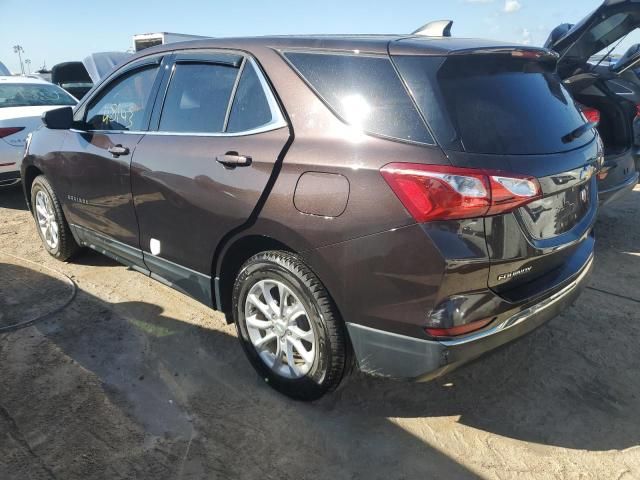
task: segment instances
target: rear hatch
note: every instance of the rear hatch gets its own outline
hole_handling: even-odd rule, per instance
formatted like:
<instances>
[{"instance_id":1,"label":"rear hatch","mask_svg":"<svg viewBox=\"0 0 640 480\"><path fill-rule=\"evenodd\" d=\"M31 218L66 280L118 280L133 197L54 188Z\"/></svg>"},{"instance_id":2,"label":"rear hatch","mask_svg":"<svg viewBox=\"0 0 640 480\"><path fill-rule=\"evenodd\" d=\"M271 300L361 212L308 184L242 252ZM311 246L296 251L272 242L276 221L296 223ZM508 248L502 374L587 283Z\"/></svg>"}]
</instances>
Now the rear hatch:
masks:
<instances>
[{"instance_id":1,"label":"rear hatch","mask_svg":"<svg viewBox=\"0 0 640 480\"><path fill-rule=\"evenodd\" d=\"M485 217L485 231L490 259L489 286L514 301L534 297L576 272L562 272L565 267L580 269L591 254L590 234L597 208L597 189L594 176L602 157L602 148L595 130L589 127L555 72L557 56L545 50L523 47L496 47L450 52L446 55L413 55L403 55L401 41L390 47L393 60L439 144L455 167L474 168L511 176L525 176L537 179L541 193L538 198L512 211Z\"/></svg>"}]
</instances>

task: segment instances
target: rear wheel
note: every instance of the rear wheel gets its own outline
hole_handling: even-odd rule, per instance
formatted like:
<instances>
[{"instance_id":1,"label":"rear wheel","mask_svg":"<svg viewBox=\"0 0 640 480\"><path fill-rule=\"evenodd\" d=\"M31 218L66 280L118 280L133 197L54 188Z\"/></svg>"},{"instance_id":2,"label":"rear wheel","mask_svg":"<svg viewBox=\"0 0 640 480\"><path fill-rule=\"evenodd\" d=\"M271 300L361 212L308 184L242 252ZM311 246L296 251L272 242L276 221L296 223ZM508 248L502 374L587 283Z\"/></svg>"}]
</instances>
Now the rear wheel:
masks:
<instances>
[{"instance_id":1,"label":"rear wheel","mask_svg":"<svg viewBox=\"0 0 640 480\"><path fill-rule=\"evenodd\" d=\"M59 260L64 261L68 259L78 251L79 247L72 235L63 213L60 203L49 181L43 175L39 175L33 182L31 189L31 203L37 227L44 246L48 253Z\"/></svg>"},{"instance_id":2,"label":"rear wheel","mask_svg":"<svg viewBox=\"0 0 640 480\"><path fill-rule=\"evenodd\" d=\"M290 397L302 400L315 400L338 386L345 371L346 357L346 334L336 309L327 292L313 272L295 255L282 251L270 251L255 255L244 264L235 282L233 296L234 317L240 341L247 356L257 371L272 387Z\"/></svg>"}]
</instances>

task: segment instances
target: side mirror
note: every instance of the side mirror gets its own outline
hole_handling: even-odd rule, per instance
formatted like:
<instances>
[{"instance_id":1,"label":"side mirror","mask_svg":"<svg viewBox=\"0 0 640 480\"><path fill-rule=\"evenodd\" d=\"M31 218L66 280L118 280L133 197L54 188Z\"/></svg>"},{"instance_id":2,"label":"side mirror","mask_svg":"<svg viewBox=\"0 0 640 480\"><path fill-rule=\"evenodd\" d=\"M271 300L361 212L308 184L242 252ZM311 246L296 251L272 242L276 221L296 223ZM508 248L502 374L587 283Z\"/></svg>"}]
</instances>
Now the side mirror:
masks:
<instances>
[{"instance_id":1,"label":"side mirror","mask_svg":"<svg viewBox=\"0 0 640 480\"><path fill-rule=\"evenodd\" d=\"M52 129L67 130L72 128L73 124L73 109L70 107L62 107L45 112L42 116L43 122L47 128Z\"/></svg>"}]
</instances>

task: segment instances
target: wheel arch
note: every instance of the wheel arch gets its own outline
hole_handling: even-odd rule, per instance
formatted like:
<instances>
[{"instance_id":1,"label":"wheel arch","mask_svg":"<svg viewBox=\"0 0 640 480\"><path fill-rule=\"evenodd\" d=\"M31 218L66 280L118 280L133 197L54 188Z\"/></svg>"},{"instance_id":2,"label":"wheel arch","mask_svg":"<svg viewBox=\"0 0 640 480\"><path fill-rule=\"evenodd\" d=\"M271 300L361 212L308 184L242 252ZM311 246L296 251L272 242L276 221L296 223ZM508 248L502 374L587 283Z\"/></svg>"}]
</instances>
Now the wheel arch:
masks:
<instances>
[{"instance_id":1,"label":"wheel arch","mask_svg":"<svg viewBox=\"0 0 640 480\"><path fill-rule=\"evenodd\" d=\"M31 200L31 189L34 181L39 175L43 175L43 171L38 167L33 165L29 165L25 170L23 182L23 187L26 200L29 210L33 211Z\"/></svg>"},{"instance_id":2,"label":"wheel arch","mask_svg":"<svg viewBox=\"0 0 640 480\"><path fill-rule=\"evenodd\" d=\"M282 242L271 237L260 235L247 235L236 240L223 252L218 269L214 264L214 272L218 272L215 277L214 294L218 310L223 312L228 323L233 323L233 317L231 309L233 288L235 280L240 269L245 262L254 255L261 252L271 250L281 250L293 253L297 253L294 249Z\"/></svg>"}]
</instances>

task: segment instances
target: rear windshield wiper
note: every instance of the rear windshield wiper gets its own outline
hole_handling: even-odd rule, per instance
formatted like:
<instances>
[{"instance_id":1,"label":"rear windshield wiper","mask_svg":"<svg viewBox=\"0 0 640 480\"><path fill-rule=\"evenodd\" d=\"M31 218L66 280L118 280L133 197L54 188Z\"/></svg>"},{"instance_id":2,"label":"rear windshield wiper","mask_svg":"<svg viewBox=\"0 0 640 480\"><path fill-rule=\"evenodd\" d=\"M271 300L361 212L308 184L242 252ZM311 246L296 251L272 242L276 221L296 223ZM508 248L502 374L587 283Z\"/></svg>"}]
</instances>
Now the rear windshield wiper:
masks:
<instances>
[{"instance_id":1,"label":"rear windshield wiper","mask_svg":"<svg viewBox=\"0 0 640 480\"><path fill-rule=\"evenodd\" d=\"M580 137L585 133L594 128L598 126L597 122L589 122L582 125L563 137L561 139L563 143L570 143Z\"/></svg>"}]
</instances>

